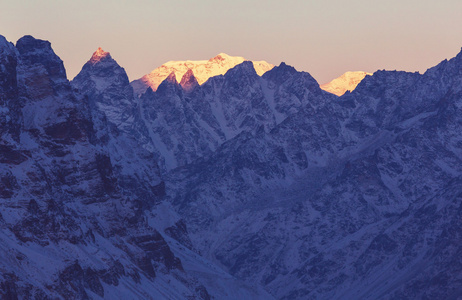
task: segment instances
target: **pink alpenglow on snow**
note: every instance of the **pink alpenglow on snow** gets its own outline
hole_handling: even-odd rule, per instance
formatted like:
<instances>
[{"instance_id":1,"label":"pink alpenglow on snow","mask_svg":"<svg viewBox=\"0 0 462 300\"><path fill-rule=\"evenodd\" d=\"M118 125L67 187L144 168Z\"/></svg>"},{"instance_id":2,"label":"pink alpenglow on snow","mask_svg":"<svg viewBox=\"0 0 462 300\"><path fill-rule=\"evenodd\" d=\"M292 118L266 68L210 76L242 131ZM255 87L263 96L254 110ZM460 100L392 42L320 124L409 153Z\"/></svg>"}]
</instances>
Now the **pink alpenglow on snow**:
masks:
<instances>
[{"instance_id":1,"label":"pink alpenglow on snow","mask_svg":"<svg viewBox=\"0 0 462 300\"><path fill-rule=\"evenodd\" d=\"M95 64L102 60L103 58L110 57L110 53L109 52L105 52L100 46L93 54L90 60L90 63Z\"/></svg>"},{"instance_id":2,"label":"pink alpenglow on snow","mask_svg":"<svg viewBox=\"0 0 462 300\"><path fill-rule=\"evenodd\" d=\"M191 70L199 85L201 85L211 77L219 75L224 75L228 70L245 61L245 58L241 57L230 56L224 53L221 53L216 56L208 60L194 61L189 60L185 61L170 61L155 69L150 73L136 80L131 83L135 93L138 96L144 93L150 86L154 92L158 87L173 71L178 82L180 82L184 74L189 70ZM260 76L274 67L275 66L265 61L252 61L256 72Z\"/></svg>"},{"instance_id":3,"label":"pink alpenglow on snow","mask_svg":"<svg viewBox=\"0 0 462 300\"><path fill-rule=\"evenodd\" d=\"M321 85L320 88L330 93L334 94L338 96L342 96L347 91L352 92L361 81L368 75L372 75L373 74L361 71L357 71L353 72L347 72L337 78L333 80L328 83Z\"/></svg>"}]
</instances>

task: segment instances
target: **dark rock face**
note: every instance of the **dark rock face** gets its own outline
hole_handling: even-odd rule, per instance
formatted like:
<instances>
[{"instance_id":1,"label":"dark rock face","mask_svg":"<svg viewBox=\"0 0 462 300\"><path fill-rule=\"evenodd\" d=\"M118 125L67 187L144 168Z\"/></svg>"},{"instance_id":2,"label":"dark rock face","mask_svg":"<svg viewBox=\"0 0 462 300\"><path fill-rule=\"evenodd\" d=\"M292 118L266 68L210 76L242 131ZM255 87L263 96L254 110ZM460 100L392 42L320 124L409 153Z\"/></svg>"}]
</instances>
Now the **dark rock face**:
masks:
<instances>
[{"instance_id":1,"label":"dark rock face","mask_svg":"<svg viewBox=\"0 0 462 300\"><path fill-rule=\"evenodd\" d=\"M12 44L6 41L5 37L0 37L0 69L2 70L0 73L0 134L5 140L9 136L17 142L19 138L21 118L19 96L19 92L17 84L17 75L16 70L18 63L18 52Z\"/></svg>"},{"instance_id":2,"label":"dark rock face","mask_svg":"<svg viewBox=\"0 0 462 300\"><path fill-rule=\"evenodd\" d=\"M23 86L23 90L30 101L42 100L48 97L52 97L62 92L69 91L69 87L63 63L59 57L53 52L50 42L36 39L31 36L26 36L18 40L16 47L20 55L21 64L17 67L19 76L18 80Z\"/></svg>"},{"instance_id":3,"label":"dark rock face","mask_svg":"<svg viewBox=\"0 0 462 300\"><path fill-rule=\"evenodd\" d=\"M162 237L158 232L153 232L152 234L133 237L133 242L141 248L144 252L148 261L152 261L159 262L163 263L168 270L176 269L183 270L180 260L174 256L170 249L168 245Z\"/></svg>"},{"instance_id":4,"label":"dark rock face","mask_svg":"<svg viewBox=\"0 0 462 300\"><path fill-rule=\"evenodd\" d=\"M178 241L183 245L189 248L189 249L193 249L193 246L188 234L187 227L184 221L185 220L178 220L174 225L169 227L164 230L167 235Z\"/></svg>"},{"instance_id":5,"label":"dark rock face","mask_svg":"<svg viewBox=\"0 0 462 300\"><path fill-rule=\"evenodd\" d=\"M22 63L28 66L40 65L44 67L49 77L54 81L66 81L66 74L63 63L54 53L49 42L33 38L32 36L25 36L17 41L16 47L19 52L21 56Z\"/></svg>"},{"instance_id":6,"label":"dark rock face","mask_svg":"<svg viewBox=\"0 0 462 300\"><path fill-rule=\"evenodd\" d=\"M49 42L26 36L18 41L16 47L0 38L0 179L0 219L1 235L0 294L5 299L58 298L89 299L96 297L114 297L114 290L128 297L134 296L122 286L132 285L143 294L173 293L176 288L182 288L177 295L189 296L203 293L207 294L196 278L185 273L181 262L170 249L161 234L147 224L144 214L165 195L165 186L159 176L159 170L153 156L131 137L124 133L125 114L133 116L135 105L126 74L107 53L95 63L94 58L83 68L88 77L76 81L77 88L84 87L86 93L73 89L67 80L62 61L54 54ZM164 281L167 276L176 284L161 289L154 280L160 276ZM120 110L111 113L102 108L120 103ZM144 268L137 257L143 257L150 268ZM96 83L106 87L102 91ZM148 237L140 242L140 237Z\"/></svg>"}]
</instances>

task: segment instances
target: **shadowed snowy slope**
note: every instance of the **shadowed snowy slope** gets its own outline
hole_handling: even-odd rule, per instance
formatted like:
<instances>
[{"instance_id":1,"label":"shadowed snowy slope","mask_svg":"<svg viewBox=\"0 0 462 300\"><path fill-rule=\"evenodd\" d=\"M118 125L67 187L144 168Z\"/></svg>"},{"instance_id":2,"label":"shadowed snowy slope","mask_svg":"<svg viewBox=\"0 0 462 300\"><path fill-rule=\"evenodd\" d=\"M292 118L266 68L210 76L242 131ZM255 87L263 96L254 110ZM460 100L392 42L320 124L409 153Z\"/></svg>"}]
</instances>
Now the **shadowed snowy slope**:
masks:
<instances>
[{"instance_id":1,"label":"shadowed snowy slope","mask_svg":"<svg viewBox=\"0 0 462 300\"><path fill-rule=\"evenodd\" d=\"M317 106L324 102L334 100L334 96L320 90L317 83L308 73L298 72L292 67L282 64L265 73L263 77L258 76L251 62L244 62L231 69L224 75L213 77L201 86L194 84L193 74L189 73L183 83L193 81L186 89L178 83L173 72L161 85L156 92L149 90L140 98L139 114L147 131L147 135L152 141L151 147L153 151L159 154L161 164L166 171L188 164L201 157L205 157L214 151L224 142L233 138L241 132L255 132L261 128L266 131L270 130L290 115L296 113L300 107L310 102L310 105Z\"/></svg>"},{"instance_id":2,"label":"shadowed snowy slope","mask_svg":"<svg viewBox=\"0 0 462 300\"><path fill-rule=\"evenodd\" d=\"M210 157L172 172L167 180L167 190L172 190L171 201L188 225L192 246L239 278L262 284L278 299L344 299L443 298L460 296L461 265L453 260L461 250L457 235L451 235L460 221L460 177L462 173L461 149L462 52L456 57L431 68L423 75L413 73L381 71L363 80L354 92L331 102L305 106L268 132L242 133L225 143Z\"/></svg>"},{"instance_id":3,"label":"shadowed snowy slope","mask_svg":"<svg viewBox=\"0 0 462 300\"><path fill-rule=\"evenodd\" d=\"M120 121L126 122L125 116L133 93L124 94L124 86L130 87L122 68L116 66L107 53L98 50L84 69L89 77L79 82L88 87L83 89L87 94L73 91L66 77L62 61L52 50L49 42L26 36L17 41L16 47L0 38L0 64L3 71L0 78L1 114L2 127L0 141L0 257L0 293L3 298L69 298L82 299L121 298L169 299L190 298L194 299L227 298L230 294L220 286L228 286L247 298L269 297L263 290L250 287L216 268L210 268L205 260L186 253L179 254L188 259L186 269L177 254L183 251L182 247L171 248L157 228L156 220L148 219L146 213L161 202L165 190L156 161L133 137L124 133ZM120 105L120 110L112 110L113 114L107 114L106 107ZM210 278L215 273L219 274L214 286L209 284ZM202 267L201 272L190 271L190 265Z\"/></svg>"}]
</instances>

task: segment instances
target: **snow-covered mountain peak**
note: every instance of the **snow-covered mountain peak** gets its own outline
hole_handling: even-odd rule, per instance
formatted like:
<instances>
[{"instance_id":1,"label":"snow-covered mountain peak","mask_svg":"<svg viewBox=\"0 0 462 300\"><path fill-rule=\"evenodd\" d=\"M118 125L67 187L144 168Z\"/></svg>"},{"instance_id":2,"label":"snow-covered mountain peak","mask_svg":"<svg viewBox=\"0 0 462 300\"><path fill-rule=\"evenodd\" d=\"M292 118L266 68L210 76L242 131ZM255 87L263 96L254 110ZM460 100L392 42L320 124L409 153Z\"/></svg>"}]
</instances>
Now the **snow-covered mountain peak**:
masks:
<instances>
[{"instance_id":1,"label":"snow-covered mountain peak","mask_svg":"<svg viewBox=\"0 0 462 300\"><path fill-rule=\"evenodd\" d=\"M94 104L101 112L105 114L109 122L119 126L125 126L127 121L130 117L134 104L133 92L127 75L124 69L111 57L110 53L105 51L99 47L93 54L88 62L82 68L82 69L72 81L73 88L78 90L81 94L85 95L90 99L90 103Z\"/></svg>"},{"instance_id":2,"label":"snow-covered mountain peak","mask_svg":"<svg viewBox=\"0 0 462 300\"><path fill-rule=\"evenodd\" d=\"M192 70L199 85L203 84L211 77L219 75L224 75L228 70L247 60L242 57L238 57L230 56L224 53L221 53L216 56L208 60L190 61L192 60L180 61L170 61L155 69L150 73L137 80L133 81L131 84L136 95L140 95L145 92L148 87L150 87L155 91L164 79L173 72L175 73L177 81L181 81L182 77L188 70ZM256 72L260 76L275 66L264 61L255 61L253 64Z\"/></svg>"},{"instance_id":3,"label":"snow-covered mountain peak","mask_svg":"<svg viewBox=\"0 0 462 300\"><path fill-rule=\"evenodd\" d=\"M93 54L89 62L93 64L95 64L101 61L106 58L108 59L112 59L109 52L104 51L100 46Z\"/></svg>"},{"instance_id":4,"label":"snow-covered mountain peak","mask_svg":"<svg viewBox=\"0 0 462 300\"><path fill-rule=\"evenodd\" d=\"M91 77L96 81L100 83L104 79L109 85L109 81L115 81L110 84L115 84L121 82L110 79L115 76L122 76L123 78L122 82L124 86L128 83L128 78L124 69L111 57L110 53L105 51L100 47L92 54L92 56L82 68L81 72L74 78L73 82L75 83L82 80L82 78ZM95 78L99 78L98 80Z\"/></svg>"},{"instance_id":5,"label":"snow-covered mountain peak","mask_svg":"<svg viewBox=\"0 0 462 300\"><path fill-rule=\"evenodd\" d=\"M216 63L233 62L237 62L239 63L245 60L243 57L234 57L229 55L225 53L219 53L219 54L209 60L209 62Z\"/></svg>"},{"instance_id":6,"label":"snow-covered mountain peak","mask_svg":"<svg viewBox=\"0 0 462 300\"><path fill-rule=\"evenodd\" d=\"M328 83L321 85L321 89L336 95L339 96L343 95L347 91L353 91L360 82L368 75L372 75L373 74L361 71L356 71L352 72L350 71L343 74L339 77L335 79Z\"/></svg>"}]
</instances>

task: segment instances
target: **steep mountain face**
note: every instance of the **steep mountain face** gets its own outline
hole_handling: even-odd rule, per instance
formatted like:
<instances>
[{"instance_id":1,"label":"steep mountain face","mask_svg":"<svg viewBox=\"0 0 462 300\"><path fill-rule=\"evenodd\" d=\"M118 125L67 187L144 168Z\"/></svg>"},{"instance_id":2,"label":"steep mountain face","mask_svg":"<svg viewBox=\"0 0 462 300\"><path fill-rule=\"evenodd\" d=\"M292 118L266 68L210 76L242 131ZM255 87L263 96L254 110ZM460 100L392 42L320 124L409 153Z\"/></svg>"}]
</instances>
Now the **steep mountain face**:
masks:
<instances>
[{"instance_id":1,"label":"steep mountain face","mask_svg":"<svg viewBox=\"0 0 462 300\"><path fill-rule=\"evenodd\" d=\"M180 85L185 92L188 93L192 92L199 84L199 83L194 75L193 71L190 68L183 76L181 79Z\"/></svg>"},{"instance_id":2,"label":"steep mountain face","mask_svg":"<svg viewBox=\"0 0 462 300\"><path fill-rule=\"evenodd\" d=\"M456 298L460 296L462 265L453 259L462 251L458 234L452 234L460 222L460 180L462 173L461 106L462 52L457 57L428 70L424 75L410 73L380 71L362 81L354 92L331 102L320 101L314 96L297 112L269 131L244 132L225 143L209 158L173 171L167 181L167 190L172 191L170 200L188 225L192 246L205 256L223 266L234 276L264 285L277 299L337 299Z\"/></svg>"},{"instance_id":3,"label":"steep mountain face","mask_svg":"<svg viewBox=\"0 0 462 300\"><path fill-rule=\"evenodd\" d=\"M153 150L159 154L161 163L163 163L165 170L169 170L181 165L184 165L201 156L209 154L218 146L218 138L205 128L198 115L184 99L185 95L183 90L176 80L175 75L172 73L159 87L155 93L150 89L141 97L139 112L141 117L147 129L148 135L151 138Z\"/></svg>"},{"instance_id":4,"label":"steep mountain face","mask_svg":"<svg viewBox=\"0 0 462 300\"><path fill-rule=\"evenodd\" d=\"M111 58L110 54L99 49L72 82L72 86L81 94L86 95L96 111L105 116L111 124L115 125L127 136L132 136L159 162L162 172L190 163L197 159L211 154L220 145L243 131L256 131L261 125L267 131L298 110L311 94L306 91L318 86L315 80L307 73L299 73L293 68L283 64L263 77L257 75L252 62L244 62L231 69L224 75L211 78L210 81L200 86L192 70L187 71L178 84L174 71L167 77L154 93L150 88L138 101L130 94L131 90L124 70ZM318 97L329 99L328 94ZM323 93L317 89L318 95Z\"/></svg>"},{"instance_id":5,"label":"steep mountain face","mask_svg":"<svg viewBox=\"0 0 462 300\"><path fill-rule=\"evenodd\" d=\"M20 39L15 46L0 37L0 62L2 70L0 80L1 129L0 150L0 256L0 295L5 299L50 298L74 298L79 299L98 298L188 298L199 299L244 297L248 298L271 297L262 290L242 283L172 240L168 242L156 228L162 228L158 220L146 214L159 203L166 192L155 159L131 137L123 133L126 111L130 111L131 90L124 94L129 86L125 75L104 52L98 50L83 70L88 76L80 76L75 86L83 91L73 90L67 80L62 61L53 51L49 42L27 36ZM107 108L118 104L123 108L106 113ZM114 93L120 98L110 98Z\"/></svg>"},{"instance_id":6,"label":"steep mountain face","mask_svg":"<svg viewBox=\"0 0 462 300\"><path fill-rule=\"evenodd\" d=\"M138 96L142 95L149 87L154 91L156 91L159 85L173 72L175 75L177 81L180 82L185 73L191 70L199 84L203 84L205 82L211 77L225 74L230 69L246 61L243 57L235 57L222 53L208 60L200 61L170 61L155 69L150 73L139 79L135 80L131 83L135 93ZM258 75L262 75L273 68L274 66L264 61L254 61L253 65Z\"/></svg>"},{"instance_id":7,"label":"steep mountain face","mask_svg":"<svg viewBox=\"0 0 462 300\"><path fill-rule=\"evenodd\" d=\"M210 155L219 145L233 138L241 132L255 132L259 130L269 131L284 120L288 116L297 112L299 108L308 103L308 99L315 99L310 104L317 106L336 97L320 90L316 81L307 73L299 72L283 63L269 71L262 77L258 76L251 62L243 62L228 71L225 75L213 77L201 86L197 84L191 71L183 76L182 83L178 84L173 72L159 87L156 93L149 89L140 99L140 117L144 122L152 142L153 151L159 154L161 163L167 171L191 163L196 159Z\"/></svg>"},{"instance_id":8,"label":"steep mountain face","mask_svg":"<svg viewBox=\"0 0 462 300\"><path fill-rule=\"evenodd\" d=\"M367 72L359 71L353 72L347 72L343 74L339 77L333 80L328 83L321 85L321 89L338 96L342 96L344 94L348 91L350 92L354 90L359 83L367 76L371 76L373 74Z\"/></svg>"},{"instance_id":9,"label":"steep mountain face","mask_svg":"<svg viewBox=\"0 0 462 300\"><path fill-rule=\"evenodd\" d=\"M71 84L79 100L86 105L87 118L91 121L93 128L91 136L92 143L103 148L110 153L111 162L119 184L127 196L137 196L148 202L153 192L163 194L163 184L160 179L160 172L155 154L150 152L143 148L141 143L142 139L136 139L137 135L132 135L134 124L138 123L136 117L136 102L126 73L108 53L99 48L92 56L90 60L84 65L81 71L74 79Z\"/></svg>"},{"instance_id":10,"label":"steep mountain face","mask_svg":"<svg viewBox=\"0 0 462 300\"><path fill-rule=\"evenodd\" d=\"M131 122L130 118L133 117L133 110L135 106L135 101L132 88L130 87L128 77L124 69L118 65L116 61L111 57L110 53L106 52L99 47L91 58L83 67L80 73L72 80L72 87L78 90L78 93L84 94L89 97L91 104L96 105L96 109L104 113L109 122L119 127L126 126Z\"/></svg>"},{"instance_id":11,"label":"steep mountain face","mask_svg":"<svg viewBox=\"0 0 462 300\"><path fill-rule=\"evenodd\" d=\"M17 85L17 73L16 75L17 59L18 53L15 47L4 38L5 37L0 36L0 67L2 71L0 74L0 135L3 140L11 142L19 140L21 117L19 101L19 95Z\"/></svg>"}]
</instances>

